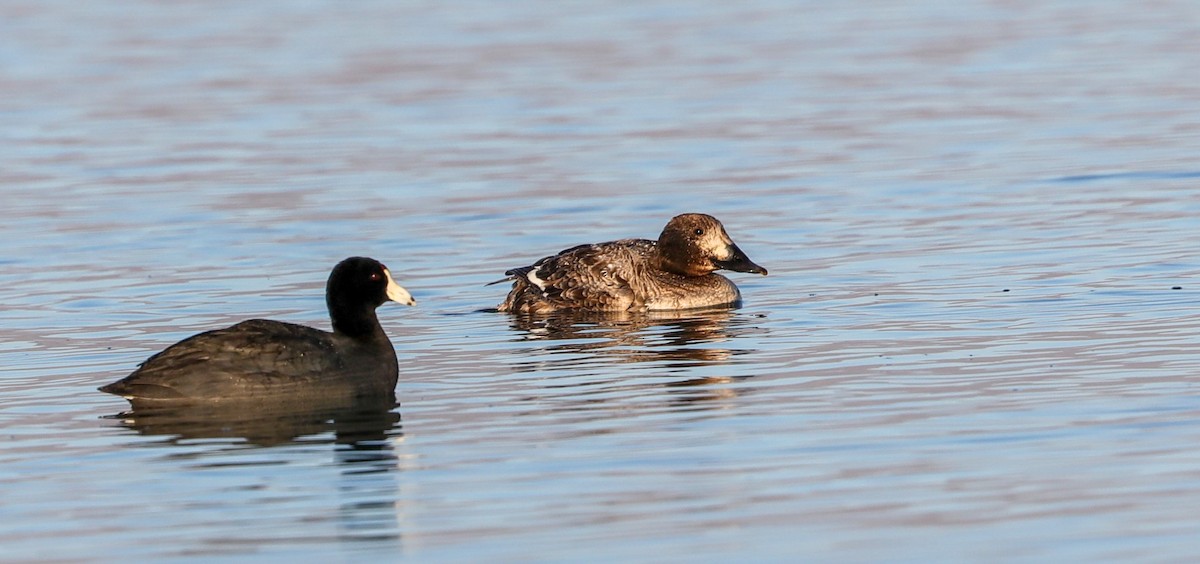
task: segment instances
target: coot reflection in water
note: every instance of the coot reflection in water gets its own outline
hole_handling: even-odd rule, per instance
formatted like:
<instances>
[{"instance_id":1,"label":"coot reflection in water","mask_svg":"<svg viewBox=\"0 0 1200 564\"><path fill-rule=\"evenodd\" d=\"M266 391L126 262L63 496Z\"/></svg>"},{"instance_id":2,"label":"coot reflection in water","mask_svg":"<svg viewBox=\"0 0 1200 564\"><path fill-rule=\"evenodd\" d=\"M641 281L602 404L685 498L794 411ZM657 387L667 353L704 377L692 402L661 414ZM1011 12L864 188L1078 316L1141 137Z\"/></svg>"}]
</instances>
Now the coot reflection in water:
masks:
<instances>
[{"instance_id":1,"label":"coot reflection in water","mask_svg":"<svg viewBox=\"0 0 1200 564\"><path fill-rule=\"evenodd\" d=\"M400 497L397 474L402 468L395 449L401 417L394 398L340 402L216 402L137 408L111 417L139 435L163 438L141 444L149 448L161 448L165 454L155 473L170 483L182 462L189 472L209 473L214 480L236 483L213 491L198 489L169 490L159 502L183 512L213 513L252 524L235 534L205 548L201 554L218 555L230 544L285 542L289 544L348 541L391 551L403 537L397 509ZM328 521L335 526L326 533L295 536L289 531L304 529L301 522ZM259 472L260 466L285 467L303 465L303 482L295 482L295 472ZM255 503L247 504L243 497L223 497L230 488L258 492ZM247 507L271 507L268 518L246 517ZM314 456L318 459L328 456L328 463L313 465ZM313 469L327 467L327 473Z\"/></svg>"},{"instance_id":2,"label":"coot reflection in water","mask_svg":"<svg viewBox=\"0 0 1200 564\"><path fill-rule=\"evenodd\" d=\"M278 399L212 402L198 402L165 406L157 405L148 406L135 404L133 409L110 417L120 420L122 425L142 435L167 437L167 443L196 439L242 439L251 445L270 446L291 443L302 437L331 432L335 434L334 442L368 450L385 441L400 422L401 416L395 409L398 405L394 397L370 398L321 402L310 400L300 403Z\"/></svg>"}]
</instances>

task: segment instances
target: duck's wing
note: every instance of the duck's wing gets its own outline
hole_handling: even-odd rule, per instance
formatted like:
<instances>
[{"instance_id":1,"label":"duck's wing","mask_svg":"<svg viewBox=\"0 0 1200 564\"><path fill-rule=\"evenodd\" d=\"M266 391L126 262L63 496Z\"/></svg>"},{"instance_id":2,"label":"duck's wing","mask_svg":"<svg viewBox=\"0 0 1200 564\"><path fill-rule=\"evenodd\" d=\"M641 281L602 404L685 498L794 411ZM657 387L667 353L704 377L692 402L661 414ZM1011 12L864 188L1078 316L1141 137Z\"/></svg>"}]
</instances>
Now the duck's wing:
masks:
<instances>
[{"instance_id":1,"label":"duck's wing","mask_svg":"<svg viewBox=\"0 0 1200 564\"><path fill-rule=\"evenodd\" d=\"M127 397L157 399L207 398L213 389L244 395L280 393L311 383L339 369L340 357L334 353L333 334L309 327L276 321L256 319L243 322L230 327L197 334L171 346L143 362L138 369L123 379L100 389L106 392Z\"/></svg>"},{"instance_id":2,"label":"duck's wing","mask_svg":"<svg viewBox=\"0 0 1200 564\"><path fill-rule=\"evenodd\" d=\"M628 239L604 243L580 245L542 259L530 266L509 270L506 274L515 281L513 293L522 292L526 298L534 299L550 305L550 309L578 309L596 311L626 310L637 301L629 281L643 271L646 254L655 246L652 240ZM511 293L508 302L519 301Z\"/></svg>"}]
</instances>

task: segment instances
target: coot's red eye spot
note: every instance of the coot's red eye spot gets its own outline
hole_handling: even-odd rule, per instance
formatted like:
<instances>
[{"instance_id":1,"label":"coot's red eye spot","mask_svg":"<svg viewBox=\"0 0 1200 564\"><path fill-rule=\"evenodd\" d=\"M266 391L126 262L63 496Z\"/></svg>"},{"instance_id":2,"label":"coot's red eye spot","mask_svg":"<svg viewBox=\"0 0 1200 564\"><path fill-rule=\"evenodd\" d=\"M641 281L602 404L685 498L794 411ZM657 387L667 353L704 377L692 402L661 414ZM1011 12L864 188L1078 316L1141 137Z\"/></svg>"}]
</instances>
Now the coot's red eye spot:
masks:
<instances>
[{"instance_id":1,"label":"coot's red eye spot","mask_svg":"<svg viewBox=\"0 0 1200 564\"><path fill-rule=\"evenodd\" d=\"M383 277L381 273L377 272L373 272L369 277L371 281L378 281L382 280Z\"/></svg>"}]
</instances>

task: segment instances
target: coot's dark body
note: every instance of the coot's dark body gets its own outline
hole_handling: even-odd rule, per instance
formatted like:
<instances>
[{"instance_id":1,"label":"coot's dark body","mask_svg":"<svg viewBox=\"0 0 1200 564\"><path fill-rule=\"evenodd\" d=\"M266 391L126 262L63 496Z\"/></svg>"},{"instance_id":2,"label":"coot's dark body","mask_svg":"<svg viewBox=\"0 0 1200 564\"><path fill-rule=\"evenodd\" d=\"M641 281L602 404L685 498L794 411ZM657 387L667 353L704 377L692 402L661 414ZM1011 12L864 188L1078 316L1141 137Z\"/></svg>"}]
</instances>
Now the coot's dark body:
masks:
<instances>
[{"instance_id":1,"label":"coot's dark body","mask_svg":"<svg viewBox=\"0 0 1200 564\"><path fill-rule=\"evenodd\" d=\"M327 286L326 296L334 331L330 332L284 322L256 319L189 337L149 358L132 374L99 390L125 397L136 406L199 401L238 401L287 398L299 402L321 399L379 397L393 393L399 375L396 353L376 317L375 308L389 300L411 305L415 303L410 294L395 283L386 267L371 258L353 257L340 262L331 273Z\"/></svg>"}]
</instances>

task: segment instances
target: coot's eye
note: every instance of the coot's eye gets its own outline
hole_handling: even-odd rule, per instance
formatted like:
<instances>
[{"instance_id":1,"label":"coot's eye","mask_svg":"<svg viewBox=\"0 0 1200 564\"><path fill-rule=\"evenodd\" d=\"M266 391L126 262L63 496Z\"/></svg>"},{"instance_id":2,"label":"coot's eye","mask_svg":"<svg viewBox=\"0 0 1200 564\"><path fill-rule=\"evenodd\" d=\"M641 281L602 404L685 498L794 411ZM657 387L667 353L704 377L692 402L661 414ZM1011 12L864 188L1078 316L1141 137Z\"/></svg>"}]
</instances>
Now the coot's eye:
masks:
<instances>
[{"instance_id":1,"label":"coot's eye","mask_svg":"<svg viewBox=\"0 0 1200 564\"><path fill-rule=\"evenodd\" d=\"M383 277L382 273L378 272L373 272L369 277L371 281L379 281L383 279Z\"/></svg>"},{"instance_id":2,"label":"coot's eye","mask_svg":"<svg viewBox=\"0 0 1200 564\"><path fill-rule=\"evenodd\" d=\"M695 235L700 236L704 234L704 229L702 228L696 228L694 232Z\"/></svg>"}]
</instances>

